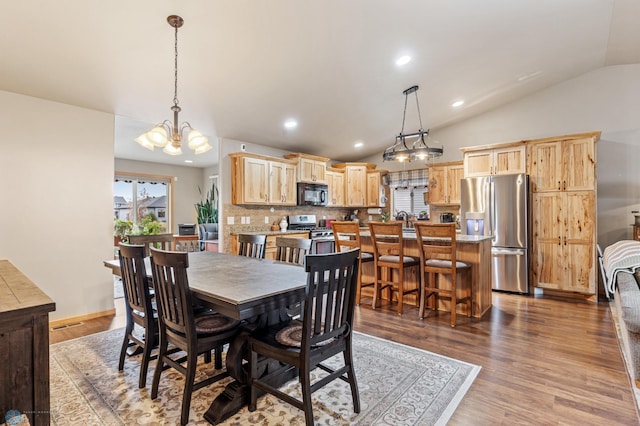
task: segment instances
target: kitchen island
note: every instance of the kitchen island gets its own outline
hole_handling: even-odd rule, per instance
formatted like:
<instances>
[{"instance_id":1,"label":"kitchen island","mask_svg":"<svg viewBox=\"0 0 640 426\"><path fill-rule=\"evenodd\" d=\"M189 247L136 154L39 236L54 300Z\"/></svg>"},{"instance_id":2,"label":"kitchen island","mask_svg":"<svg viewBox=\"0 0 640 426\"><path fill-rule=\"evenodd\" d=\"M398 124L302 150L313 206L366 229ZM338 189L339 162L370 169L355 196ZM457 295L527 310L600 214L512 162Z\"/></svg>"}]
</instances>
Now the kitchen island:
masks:
<instances>
[{"instance_id":1,"label":"kitchen island","mask_svg":"<svg viewBox=\"0 0 640 426\"><path fill-rule=\"evenodd\" d=\"M485 236L457 235L456 240L456 252L458 261L462 261L471 265L472 312L472 316L479 319L492 307L492 284L491 237ZM415 231L403 232L404 250L404 255L419 258L420 254L420 248ZM418 268L408 268L405 272L405 284L407 289L420 288L420 273ZM361 242L362 250L366 252L373 252L373 246L368 229L362 228L361 233ZM372 281L374 277L374 271L373 262L363 263L363 281ZM440 275L439 279L441 288L450 288L450 276ZM362 291L363 303L367 303L366 298L371 298L373 294L372 287L364 287ZM450 301L446 299L441 299L438 306L438 310L450 311ZM418 306L418 297L412 294L405 296L405 300ZM459 314L468 315L468 306L460 304L456 309ZM382 292L384 297L387 292Z\"/></svg>"}]
</instances>

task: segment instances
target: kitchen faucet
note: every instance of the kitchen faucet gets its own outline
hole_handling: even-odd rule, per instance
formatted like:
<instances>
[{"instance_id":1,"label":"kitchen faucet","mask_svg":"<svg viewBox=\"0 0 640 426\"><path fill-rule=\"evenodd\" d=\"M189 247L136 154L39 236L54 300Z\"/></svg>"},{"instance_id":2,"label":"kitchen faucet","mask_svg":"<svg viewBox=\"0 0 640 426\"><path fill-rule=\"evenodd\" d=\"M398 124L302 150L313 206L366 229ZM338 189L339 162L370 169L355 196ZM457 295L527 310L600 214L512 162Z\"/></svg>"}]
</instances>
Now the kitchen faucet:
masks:
<instances>
[{"instance_id":1,"label":"kitchen faucet","mask_svg":"<svg viewBox=\"0 0 640 426\"><path fill-rule=\"evenodd\" d=\"M396 220L404 220L405 222L405 228L409 228L409 216L407 212L405 211L397 211L395 217Z\"/></svg>"}]
</instances>

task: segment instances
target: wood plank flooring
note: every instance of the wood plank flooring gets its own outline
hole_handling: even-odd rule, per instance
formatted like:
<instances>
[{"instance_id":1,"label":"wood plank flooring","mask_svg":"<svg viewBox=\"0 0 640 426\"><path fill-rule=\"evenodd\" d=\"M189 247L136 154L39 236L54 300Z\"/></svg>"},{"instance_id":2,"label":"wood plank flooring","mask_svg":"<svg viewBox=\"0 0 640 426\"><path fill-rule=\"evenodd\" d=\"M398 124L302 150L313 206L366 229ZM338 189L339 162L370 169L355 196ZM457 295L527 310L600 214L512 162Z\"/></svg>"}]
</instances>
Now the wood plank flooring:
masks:
<instances>
[{"instance_id":1,"label":"wood plank flooring","mask_svg":"<svg viewBox=\"0 0 640 426\"><path fill-rule=\"evenodd\" d=\"M482 366L482 370L451 419L449 425L578 425L637 425L640 420L616 336L611 313L607 302L597 304L546 297L528 297L494 292L492 310L480 320L459 316L457 328L450 328L448 314L432 312L422 321L417 318L417 308L407 306L402 316L398 316L395 303L373 310L369 307L370 299L364 297L356 312L355 330ZM122 298L116 301L117 316L87 321L82 325L51 332L51 343L124 326Z\"/></svg>"}]
</instances>

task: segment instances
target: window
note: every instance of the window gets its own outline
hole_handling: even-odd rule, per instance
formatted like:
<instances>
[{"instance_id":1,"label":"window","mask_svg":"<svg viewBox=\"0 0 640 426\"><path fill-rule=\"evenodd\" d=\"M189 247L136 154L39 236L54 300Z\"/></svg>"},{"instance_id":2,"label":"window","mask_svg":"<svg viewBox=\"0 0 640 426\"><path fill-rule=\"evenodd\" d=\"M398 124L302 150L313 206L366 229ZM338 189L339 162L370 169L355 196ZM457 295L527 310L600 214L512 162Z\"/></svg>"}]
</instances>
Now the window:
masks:
<instances>
[{"instance_id":1,"label":"window","mask_svg":"<svg viewBox=\"0 0 640 426\"><path fill-rule=\"evenodd\" d=\"M118 174L114 178L114 216L116 220L129 222L133 233L144 233L148 234L170 232L170 216L169 201L171 177L154 177Z\"/></svg>"},{"instance_id":2,"label":"window","mask_svg":"<svg viewBox=\"0 0 640 426\"><path fill-rule=\"evenodd\" d=\"M410 215L417 216L422 212L426 212L429 217L429 205L425 201L428 191L428 179L427 168L396 172L389 173L389 184L391 191L391 202L392 216L399 211L405 211Z\"/></svg>"},{"instance_id":3,"label":"window","mask_svg":"<svg viewBox=\"0 0 640 426\"><path fill-rule=\"evenodd\" d=\"M424 199L428 192L428 187L407 187L409 188L395 187L392 192L392 212L404 211L411 215L417 216L422 212L426 212L429 217L429 204L425 203Z\"/></svg>"}]
</instances>

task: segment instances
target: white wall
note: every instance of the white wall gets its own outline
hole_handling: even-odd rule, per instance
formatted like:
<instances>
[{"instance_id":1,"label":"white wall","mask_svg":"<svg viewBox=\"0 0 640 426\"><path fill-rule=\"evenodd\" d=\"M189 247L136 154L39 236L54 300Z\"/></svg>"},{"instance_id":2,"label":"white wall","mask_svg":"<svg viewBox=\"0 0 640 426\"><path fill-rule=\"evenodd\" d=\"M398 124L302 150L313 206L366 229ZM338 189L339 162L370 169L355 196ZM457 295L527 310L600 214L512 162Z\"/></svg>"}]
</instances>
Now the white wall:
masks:
<instances>
[{"instance_id":1,"label":"white wall","mask_svg":"<svg viewBox=\"0 0 640 426\"><path fill-rule=\"evenodd\" d=\"M178 224L183 223L196 223L197 216L195 208L195 204L200 200L200 195L198 191L199 186L205 196L209 186L203 186L203 174L205 169L199 168L130 160L120 159L115 159L115 171L120 172L136 173L174 177L173 182L173 229L169 232L178 233Z\"/></svg>"},{"instance_id":2,"label":"white wall","mask_svg":"<svg viewBox=\"0 0 640 426\"><path fill-rule=\"evenodd\" d=\"M0 257L6 257L56 302L56 311L50 314L50 319L58 319L113 309L113 281L110 273L102 264L103 260L113 256L113 196L114 115L0 91L0 126L2 133L0 165Z\"/></svg>"},{"instance_id":3,"label":"white wall","mask_svg":"<svg viewBox=\"0 0 640 426\"><path fill-rule=\"evenodd\" d=\"M453 161L462 159L461 147L539 138L591 131L602 130L602 135L597 147L597 198L598 242L603 248L619 239L632 239L633 210L640 210L640 65L635 64L602 68L557 85L495 110L433 132L432 136L444 144L445 154L437 161ZM390 168L390 163L382 163L381 153L366 160L378 164L380 168ZM409 168L419 168L419 164L411 164Z\"/></svg>"}]
</instances>

